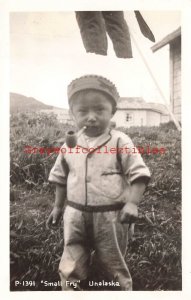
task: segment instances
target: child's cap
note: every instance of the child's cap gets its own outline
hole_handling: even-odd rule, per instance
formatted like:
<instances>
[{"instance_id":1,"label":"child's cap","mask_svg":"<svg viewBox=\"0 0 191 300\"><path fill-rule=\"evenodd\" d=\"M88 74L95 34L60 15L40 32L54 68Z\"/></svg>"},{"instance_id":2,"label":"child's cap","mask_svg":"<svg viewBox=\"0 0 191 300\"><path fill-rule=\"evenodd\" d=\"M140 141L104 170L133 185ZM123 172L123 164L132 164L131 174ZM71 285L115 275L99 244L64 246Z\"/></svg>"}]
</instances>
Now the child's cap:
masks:
<instances>
[{"instance_id":1,"label":"child's cap","mask_svg":"<svg viewBox=\"0 0 191 300\"><path fill-rule=\"evenodd\" d=\"M68 95L68 99L70 103L70 101L71 97L76 93L83 90L92 89L101 91L109 95L113 101L114 106L116 107L119 97L118 91L117 91L116 87L111 81L104 77L96 75L86 75L73 80L68 86L68 91L67 89Z\"/></svg>"}]
</instances>

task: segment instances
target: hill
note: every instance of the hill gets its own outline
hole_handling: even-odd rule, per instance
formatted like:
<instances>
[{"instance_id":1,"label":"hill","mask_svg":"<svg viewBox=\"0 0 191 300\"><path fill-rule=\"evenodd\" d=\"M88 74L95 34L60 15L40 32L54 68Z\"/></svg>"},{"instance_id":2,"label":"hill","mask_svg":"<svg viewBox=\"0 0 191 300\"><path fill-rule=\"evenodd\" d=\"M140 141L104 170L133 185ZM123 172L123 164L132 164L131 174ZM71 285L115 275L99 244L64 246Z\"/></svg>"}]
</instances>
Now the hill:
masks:
<instances>
[{"instance_id":1,"label":"hill","mask_svg":"<svg viewBox=\"0 0 191 300\"><path fill-rule=\"evenodd\" d=\"M47 105L36 99L32 97L27 97L23 95L15 93L10 93L10 111L11 113L20 112L26 112L37 111L43 109L53 109L53 106Z\"/></svg>"}]
</instances>

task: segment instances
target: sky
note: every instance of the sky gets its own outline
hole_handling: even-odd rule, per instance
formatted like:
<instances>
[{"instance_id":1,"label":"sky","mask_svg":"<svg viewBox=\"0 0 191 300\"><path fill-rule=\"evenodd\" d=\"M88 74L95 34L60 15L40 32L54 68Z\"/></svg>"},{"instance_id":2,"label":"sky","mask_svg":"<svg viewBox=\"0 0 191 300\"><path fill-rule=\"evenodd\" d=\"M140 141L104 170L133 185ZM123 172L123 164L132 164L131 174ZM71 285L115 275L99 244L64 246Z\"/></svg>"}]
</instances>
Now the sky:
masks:
<instances>
[{"instance_id":1,"label":"sky","mask_svg":"<svg viewBox=\"0 0 191 300\"><path fill-rule=\"evenodd\" d=\"M105 76L115 83L121 97L143 97L145 101L164 103L139 54L135 45L133 44L133 59L123 59L117 58L114 52L112 44L108 38L109 43L107 56L86 53L75 17L75 12L10 12L10 86L11 92L19 93L29 97L33 97L47 104L67 108L67 86L72 80L85 74L96 74ZM169 104L169 47L167 46L156 52L152 53L151 47L155 44L145 38L140 31L133 11L125 11L124 15L131 32L147 62L152 72L166 97ZM157 42L170 33L178 28L181 24L181 16L180 11L160 11L143 11L142 15L154 34Z\"/></svg>"}]
</instances>

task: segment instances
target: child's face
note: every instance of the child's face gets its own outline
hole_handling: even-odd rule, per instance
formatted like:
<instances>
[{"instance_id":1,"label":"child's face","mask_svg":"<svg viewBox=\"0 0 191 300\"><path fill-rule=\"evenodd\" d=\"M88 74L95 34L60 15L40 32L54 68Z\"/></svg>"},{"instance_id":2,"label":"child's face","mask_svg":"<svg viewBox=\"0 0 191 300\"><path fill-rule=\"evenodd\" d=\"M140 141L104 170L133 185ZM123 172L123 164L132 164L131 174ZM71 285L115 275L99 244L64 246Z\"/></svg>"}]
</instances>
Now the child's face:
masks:
<instances>
[{"instance_id":1,"label":"child's face","mask_svg":"<svg viewBox=\"0 0 191 300\"><path fill-rule=\"evenodd\" d=\"M79 94L79 98L73 101L72 110L72 114L76 122L79 129L85 126L88 128L85 131L86 135L91 137L95 137L101 135L105 130L108 126L113 114L112 111L112 104L108 99L106 95L98 91L91 90L83 95L83 93Z\"/></svg>"}]
</instances>

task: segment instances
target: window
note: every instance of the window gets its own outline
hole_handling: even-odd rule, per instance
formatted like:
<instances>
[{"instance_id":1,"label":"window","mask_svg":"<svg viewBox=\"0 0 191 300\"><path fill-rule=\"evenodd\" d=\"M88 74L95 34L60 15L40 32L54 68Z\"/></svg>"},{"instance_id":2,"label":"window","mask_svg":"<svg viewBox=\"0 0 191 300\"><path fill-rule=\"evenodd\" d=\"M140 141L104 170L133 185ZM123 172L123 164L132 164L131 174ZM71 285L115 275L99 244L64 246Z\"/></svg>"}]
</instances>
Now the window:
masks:
<instances>
[{"instance_id":1,"label":"window","mask_svg":"<svg viewBox=\"0 0 191 300\"><path fill-rule=\"evenodd\" d=\"M126 115L126 121L128 122L132 120L132 115L128 113Z\"/></svg>"}]
</instances>

